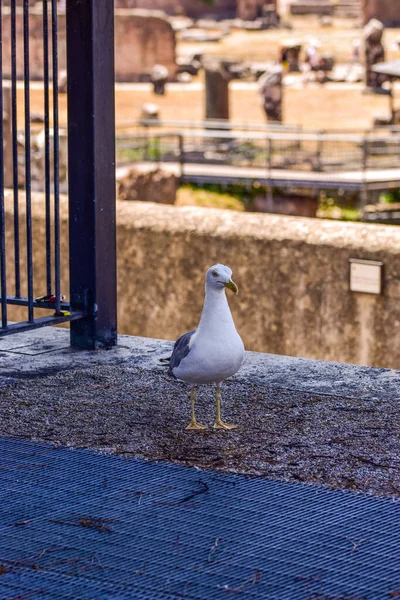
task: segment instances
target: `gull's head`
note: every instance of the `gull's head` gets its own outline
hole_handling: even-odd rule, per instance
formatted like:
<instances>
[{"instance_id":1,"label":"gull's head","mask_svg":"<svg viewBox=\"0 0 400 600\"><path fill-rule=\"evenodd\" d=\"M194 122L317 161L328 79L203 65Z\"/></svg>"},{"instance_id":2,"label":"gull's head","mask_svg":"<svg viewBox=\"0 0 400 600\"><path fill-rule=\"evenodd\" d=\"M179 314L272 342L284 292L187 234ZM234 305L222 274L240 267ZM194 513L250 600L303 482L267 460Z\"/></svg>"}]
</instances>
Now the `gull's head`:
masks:
<instances>
[{"instance_id":1,"label":"gull's head","mask_svg":"<svg viewBox=\"0 0 400 600\"><path fill-rule=\"evenodd\" d=\"M220 264L216 264L209 268L206 273L206 289L221 290L221 291L227 288L231 290L236 294L238 294L238 288L236 284L231 280L232 274L232 270L227 266Z\"/></svg>"}]
</instances>

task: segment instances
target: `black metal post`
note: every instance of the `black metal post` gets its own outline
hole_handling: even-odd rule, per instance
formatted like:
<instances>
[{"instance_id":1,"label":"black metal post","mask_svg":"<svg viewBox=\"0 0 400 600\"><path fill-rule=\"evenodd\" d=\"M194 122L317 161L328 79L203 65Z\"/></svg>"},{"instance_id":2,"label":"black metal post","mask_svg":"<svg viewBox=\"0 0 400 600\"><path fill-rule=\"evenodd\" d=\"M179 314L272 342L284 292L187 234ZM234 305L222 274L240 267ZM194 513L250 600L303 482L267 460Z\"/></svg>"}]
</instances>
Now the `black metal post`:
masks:
<instances>
[{"instance_id":1,"label":"black metal post","mask_svg":"<svg viewBox=\"0 0 400 600\"><path fill-rule=\"evenodd\" d=\"M267 140L267 199L271 204L273 199L272 174L272 170L273 150L273 141L271 137L268 137Z\"/></svg>"},{"instance_id":2,"label":"black metal post","mask_svg":"<svg viewBox=\"0 0 400 600\"><path fill-rule=\"evenodd\" d=\"M46 231L46 287L47 295L51 295L52 291L51 258L51 203L50 192L51 188L50 181L50 122L49 117L50 113L49 94L49 58L48 1L43 0L42 8L43 12L43 72L44 94L44 128L45 150L45 159L44 163L45 169L45 197ZM53 53L58 49L53 48Z\"/></svg>"},{"instance_id":3,"label":"black metal post","mask_svg":"<svg viewBox=\"0 0 400 600\"><path fill-rule=\"evenodd\" d=\"M368 158L369 148L368 139L368 135L365 135L362 144L362 161L361 165L362 173L362 182L360 198L361 202L360 203L361 213L363 213L366 205L368 201L368 172L367 174L368 166Z\"/></svg>"},{"instance_id":4,"label":"black metal post","mask_svg":"<svg viewBox=\"0 0 400 600\"><path fill-rule=\"evenodd\" d=\"M24 100L25 122L25 179L26 201L26 228L27 250L27 266L28 310L28 322L34 322L33 271L32 218L31 195L31 141L30 118L30 52L29 45L30 41L29 26L29 0L24 0L23 5L23 28L24 50Z\"/></svg>"},{"instance_id":5,"label":"black metal post","mask_svg":"<svg viewBox=\"0 0 400 600\"><path fill-rule=\"evenodd\" d=\"M55 315L60 316L61 312L60 304L61 300L60 285L60 276L61 278L60 263L61 259L60 254L60 209L59 186L59 122L58 99L58 37L57 6L57 0L51 0L52 12L52 35L53 63L52 67L53 81L53 144L54 176L54 244L55 256L54 260L55 266L55 293L56 297L55 308Z\"/></svg>"},{"instance_id":6,"label":"black metal post","mask_svg":"<svg viewBox=\"0 0 400 600\"><path fill-rule=\"evenodd\" d=\"M15 295L18 299L21 294L20 271L20 237L19 214L18 174L18 143L17 136L18 132L17 121L17 71L16 62L17 58L16 51L16 9L15 2L11 2L11 67L12 121L12 143L13 165L13 191L14 213L14 252L15 262Z\"/></svg>"},{"instance_id":7,"label":"black metal post","mask_svg":"<svg viewBox=\"0 0 400 600\"><path fill-rule=\"evenodd\" d=\"M326 133L323 129L317 134L316 151L316 155L315 170L318 171L323 171L323 138L322 136Z\"/></svg>"},{"instance_id":8,"label":"black metal post","mask_svg":"<svg viewBox=\"0 0 400 600\"><path fill-rule=\"evenodd\" d=\"M114 49L114 0L68 0L66 8L67 30L69 196L70 254L70 301L72 310L87 310L87 317L71 323L71 346L89 349L114 346L117 339L116 264L115 157Z\"/></svg>"},{"instance_id":9,"label":"black metal post","mask_svg":"<svg viewBox=\"0 0 400 600\"><path fill-rule=\"evenodd\" d=\"M5 216L4 193L4 163L3 140L3 75L2 62L3 58L2 45L2 26L3 22L2 13L2 7L0 3L0 280L1 302L1 328L7 328L7 304L6 275L6 258L5 254L6 250L5 235Z\"/></svg>"},{"instance_id":10,"label":"black metal post","mask_svg":"<svg viewBox=\"0 0 400 600\"><path fill-rule=\"evenodd\" d=\"M394 80L390 78L389 102L391 120L390 118L391 125L396 125L395 121L395 117L394 96Z\"/></svg>"},{"instance_id":11,"label":"black metal post","mask_svg":"<svg viewBox=\"0 0 400 600\"><path fill-rule=\"evenodd\" d=\"M184 169L185 158L184 151L184 142L183 135L179 133L178 138L178 148L179 154L180 174L180 181L181 185L183 183Z\"/></svg>"}]
</instances>

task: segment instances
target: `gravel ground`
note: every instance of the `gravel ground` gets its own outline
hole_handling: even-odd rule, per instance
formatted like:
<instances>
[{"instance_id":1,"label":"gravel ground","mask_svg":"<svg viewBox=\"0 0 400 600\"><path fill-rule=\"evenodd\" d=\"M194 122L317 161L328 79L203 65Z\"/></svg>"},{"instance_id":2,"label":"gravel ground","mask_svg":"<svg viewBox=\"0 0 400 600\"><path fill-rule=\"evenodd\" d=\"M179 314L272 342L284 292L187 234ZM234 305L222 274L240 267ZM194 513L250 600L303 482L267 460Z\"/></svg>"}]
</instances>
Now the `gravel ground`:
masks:
<instances>
[{"instance_id":1,"label":"gravel ground","mask_svg":"<svg viewBox=\"0 0 400 600\"><path fill-rule=\"evenodd\" d=\"M400 433L398 428L400 405L393 395L387 398L355 397L350 398L270 387L241 380L229 380L223 388L222 409L224 419L239 425L235 432L213 431L214 400L212 387L204 386L198 390L197 417L199 421L209 425L210 429L203 432L187 432L185 427L189 420L190 406L186 386L170 378L164 370L148 370L129 365L101 365L8 383L0 389L1 435L120 453L153 460L174 462L195 467L325 485L332 488L359 491L381 496L400 497Z\"/></svg>"}]
</instances>

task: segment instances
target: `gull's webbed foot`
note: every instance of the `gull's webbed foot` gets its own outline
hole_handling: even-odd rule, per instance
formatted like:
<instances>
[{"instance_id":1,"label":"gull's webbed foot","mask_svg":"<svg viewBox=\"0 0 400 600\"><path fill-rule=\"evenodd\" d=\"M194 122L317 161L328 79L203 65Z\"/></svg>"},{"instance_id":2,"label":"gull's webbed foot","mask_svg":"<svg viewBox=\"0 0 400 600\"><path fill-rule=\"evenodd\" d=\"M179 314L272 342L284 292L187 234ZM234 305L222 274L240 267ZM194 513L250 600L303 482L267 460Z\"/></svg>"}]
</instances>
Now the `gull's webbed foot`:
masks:
<instances>
[{"instance_id":1,"label":"gull's webbed foot","mask_svg":"<svg viewBox=\"0 0 400 600\"><path fill-rule=\"evenodd\" d=\"M199 423L194 419L192 419L188 426L187 425L186 430L204 430L208 429L208 427Z\"/></svg>"},{"instance_id":2,"label":"gull's webbed foot","mask_svg":"<svg viewBox=\"0 0 400 600\"><path fill-rule=\"evenodd\" d=\"M216 421L214 424L214 429L218 429L231 430L235 429L239 426L232 424L224 423L224 422L220 420L216 420Z\"/></svg>"}]
</instances>

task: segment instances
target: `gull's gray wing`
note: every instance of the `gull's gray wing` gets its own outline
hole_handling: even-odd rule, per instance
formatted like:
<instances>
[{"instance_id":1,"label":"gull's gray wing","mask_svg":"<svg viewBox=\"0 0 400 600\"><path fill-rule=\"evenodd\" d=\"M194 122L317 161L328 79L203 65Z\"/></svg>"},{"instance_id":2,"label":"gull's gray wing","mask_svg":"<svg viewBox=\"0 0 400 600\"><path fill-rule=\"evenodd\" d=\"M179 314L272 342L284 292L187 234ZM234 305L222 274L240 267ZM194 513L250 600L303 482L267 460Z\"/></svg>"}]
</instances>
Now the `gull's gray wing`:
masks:
<instances>
[{"instance_id":1,"label":"gull's gray wing","mask_svg":"<svg viewBox=\"0 0 400 600\"><path fill-rule=\"evenodd\" d=\"M179 337L175 343L172 354L170 359L169 374L173 376L173 370L178 367L182 360L189 354L190 350L189 344L192 337L196 330L191 331L186 333Z\"/></svg>"}]
</instances>

